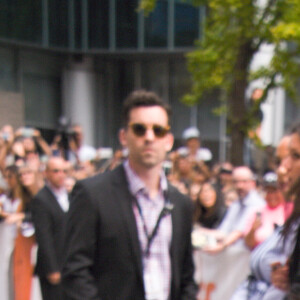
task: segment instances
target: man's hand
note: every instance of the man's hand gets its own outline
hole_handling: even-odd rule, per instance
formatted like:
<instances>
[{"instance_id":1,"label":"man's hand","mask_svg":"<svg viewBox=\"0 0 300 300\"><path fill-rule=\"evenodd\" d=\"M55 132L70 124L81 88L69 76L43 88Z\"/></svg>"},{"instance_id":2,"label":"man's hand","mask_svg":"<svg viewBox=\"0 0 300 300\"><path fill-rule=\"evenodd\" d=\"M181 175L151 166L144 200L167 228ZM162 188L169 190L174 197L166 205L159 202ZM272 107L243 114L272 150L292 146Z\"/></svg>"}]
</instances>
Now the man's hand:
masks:
<instances>
[{"instance_id":1,"label":"man's hand","mask_svg":"<svg viewBox=\"0 0 300 300\"><path fill-rule=\"evenodd\" d=\"M48 273L47 278L50 284L56 285L60 283L61 281L61 273L59 272L54 272L49 274Z\"/></svg>"}]
</instances>

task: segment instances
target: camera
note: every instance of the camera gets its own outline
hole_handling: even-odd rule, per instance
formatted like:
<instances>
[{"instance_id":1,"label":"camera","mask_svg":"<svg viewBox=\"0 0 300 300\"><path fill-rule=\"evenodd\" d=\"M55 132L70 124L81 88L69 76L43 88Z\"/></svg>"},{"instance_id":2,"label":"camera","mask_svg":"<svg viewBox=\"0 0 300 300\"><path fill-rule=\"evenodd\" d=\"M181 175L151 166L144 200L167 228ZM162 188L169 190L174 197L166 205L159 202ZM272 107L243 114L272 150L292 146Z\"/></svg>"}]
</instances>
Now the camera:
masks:
<instances>
[{"instance_id":1,"label":"camera","mask_svg":"<svg viewBox=\"0 0 300 300\"><path fill-rule=\"evenodd\" d=\"M71 124L70 120L66 117L65 116L61 116L58 120L58 126L57 130L56 135L59 135L61 137L59 143L59 147L63 150L63 154L64 158L68 160L69 150L70 150L69 143L70 139L74 138L73 137L71 129Z\"/></svg>"},{"instance_id":2,"label":"camera","mask_svg":"<svg viewBox=\"0 0 300 300\"><path fill-rule=\"evenodd\" d=\"M71 130L69 133L69 136L72 138L76 138L76 132Z\"/></svg>"}]
</instances>

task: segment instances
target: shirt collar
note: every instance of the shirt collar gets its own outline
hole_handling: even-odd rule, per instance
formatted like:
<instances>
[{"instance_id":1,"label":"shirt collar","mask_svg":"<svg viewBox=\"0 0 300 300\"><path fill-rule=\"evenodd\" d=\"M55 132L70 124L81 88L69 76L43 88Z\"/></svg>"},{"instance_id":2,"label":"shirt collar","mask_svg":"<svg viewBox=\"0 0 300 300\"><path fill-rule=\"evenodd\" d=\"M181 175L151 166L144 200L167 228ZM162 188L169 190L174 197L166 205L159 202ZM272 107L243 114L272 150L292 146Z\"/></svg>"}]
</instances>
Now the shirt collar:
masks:
<instances>
[{"instance_id":1,"label":"shirt collar","mask_svg":"<svg viewBox=\"0 0 300 300\"><path fill-rule=\"evenodd\" d=\"M148 192L146 187L144 183L141 179L131 167L130 167L128 159L123 163L123 164L128 182L129 184L129 189L131 193L135 196L139 193L142 192ZM165 174L162 169L160 176L160 189L162 192L166 192L168 187L167 179Z\"/></svg>"},{"instance_id":2,"label":"shirt collar","mask_svg":"<svg viewBox=\"0 0 300 300\"><path fill-rule=\"evenodd\" d=\"M60 188L57 188L52 185L48 180L47 183L46 183L49 188L55 195L59 195L67 192L66 188L64 186Z\"/></svg>"}]
</instances>

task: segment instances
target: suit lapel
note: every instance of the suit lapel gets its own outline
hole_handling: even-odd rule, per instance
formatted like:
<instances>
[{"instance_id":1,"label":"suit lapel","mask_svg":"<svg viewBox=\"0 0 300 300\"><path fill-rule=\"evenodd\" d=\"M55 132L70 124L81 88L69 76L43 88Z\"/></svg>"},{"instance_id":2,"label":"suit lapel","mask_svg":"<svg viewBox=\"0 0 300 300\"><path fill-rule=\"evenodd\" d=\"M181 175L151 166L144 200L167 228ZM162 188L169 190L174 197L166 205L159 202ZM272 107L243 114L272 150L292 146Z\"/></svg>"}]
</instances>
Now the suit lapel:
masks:
<instances>
[{"instance_id":1,"label":"suit lapel","mask_svg":"<svg viewBox=\"0 0 300 300\"><path fill-rule=\"evenodd\" d=\"M126 177L123 167L121 167L116 170L118 172L114 178L115 180L113 181L116 198L118 205L121 209L123 218L126 226L130 242L138 270L141 280L143 280L143 273L141 252L140 245L136 223L135 217L133 212L132 203L132 196L129 191L128 187L128 183Z\"/></svg>"},{"instance_id":2,"label":"suit lapel","mask_svg":"<svg viewBox=\"0 0 300 300\"><path fill-rule=\"evenodd\" d=\"M56 197L47 185L46 186L45 185L46 189L46 190L49 196L48 197L50 202L52 203L56 210L60 211L62 213L66 213L62 208L58 202L58 201Z\"/></svg>"}]
</instances>

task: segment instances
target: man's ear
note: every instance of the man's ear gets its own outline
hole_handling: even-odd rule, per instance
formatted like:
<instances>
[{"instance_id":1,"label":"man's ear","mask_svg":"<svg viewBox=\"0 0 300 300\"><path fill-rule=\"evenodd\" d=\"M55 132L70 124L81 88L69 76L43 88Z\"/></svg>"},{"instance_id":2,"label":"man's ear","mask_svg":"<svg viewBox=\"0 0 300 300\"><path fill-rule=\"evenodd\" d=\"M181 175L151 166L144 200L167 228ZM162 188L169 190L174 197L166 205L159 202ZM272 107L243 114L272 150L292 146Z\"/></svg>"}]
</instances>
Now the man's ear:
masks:
<instances>
[{"instance_id":1,"label":"man's ear","mask_svg":"<svg viewBox=\"0 0 300 300\"><path fill-rule=\"evenodd\" d=\"M123 147L127 147L127 145L126 130L123 128L122 127L119 131L119 141L120 143Z\"/></svg>"}]
</instances>

